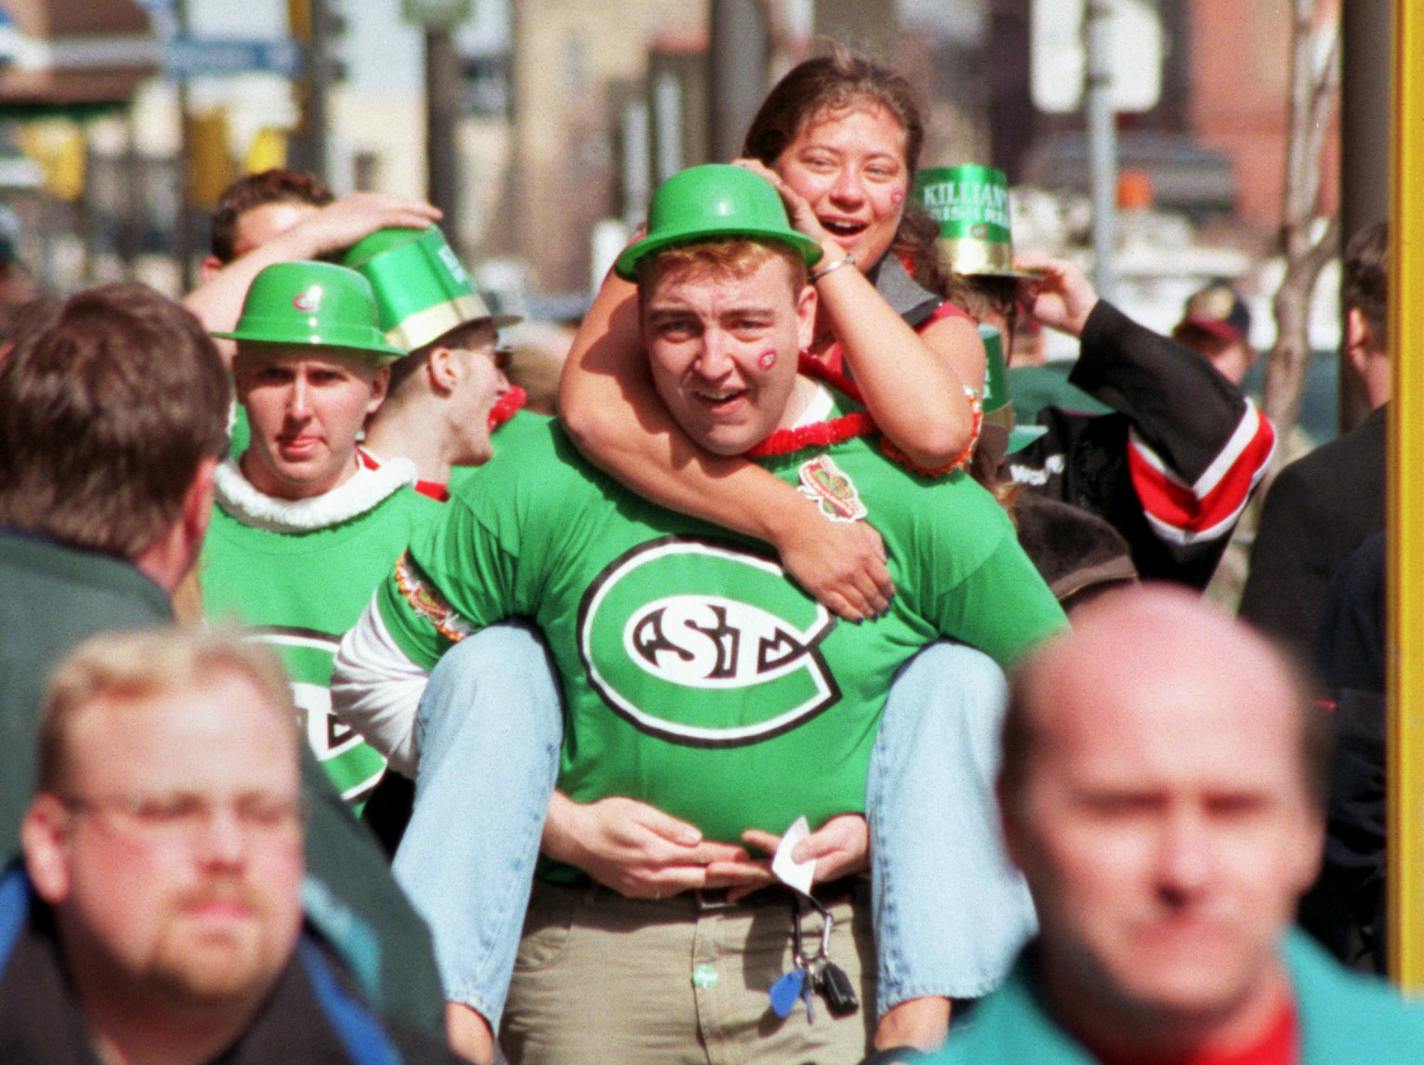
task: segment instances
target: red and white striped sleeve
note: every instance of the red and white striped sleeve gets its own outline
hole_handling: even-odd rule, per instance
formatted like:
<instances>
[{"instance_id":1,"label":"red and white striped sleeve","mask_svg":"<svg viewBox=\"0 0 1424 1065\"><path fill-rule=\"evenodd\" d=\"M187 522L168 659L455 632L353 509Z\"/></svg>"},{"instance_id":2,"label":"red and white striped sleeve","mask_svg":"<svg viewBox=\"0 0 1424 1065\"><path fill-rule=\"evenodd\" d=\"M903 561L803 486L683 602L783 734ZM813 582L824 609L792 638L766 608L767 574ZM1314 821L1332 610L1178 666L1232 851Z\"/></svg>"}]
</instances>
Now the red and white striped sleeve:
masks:
<instances>
[{"instance_id":1,"label":"red and white striped sleeve","mask_svg":"<svg viewBox=\"0 0 1424 1065\"><path fill-rule=\"evenodd\" d=\"M1277 444L1273 426L1248 397L1239 421L1229 439L1194 482L1188 483L1145 441L1135 428L1130 431L1128 450L1129 472L1149 524L1162 541L1178 545L1205 543L1229 535L1253 491L1266 472Z\"/></svg>"}]
</instances>

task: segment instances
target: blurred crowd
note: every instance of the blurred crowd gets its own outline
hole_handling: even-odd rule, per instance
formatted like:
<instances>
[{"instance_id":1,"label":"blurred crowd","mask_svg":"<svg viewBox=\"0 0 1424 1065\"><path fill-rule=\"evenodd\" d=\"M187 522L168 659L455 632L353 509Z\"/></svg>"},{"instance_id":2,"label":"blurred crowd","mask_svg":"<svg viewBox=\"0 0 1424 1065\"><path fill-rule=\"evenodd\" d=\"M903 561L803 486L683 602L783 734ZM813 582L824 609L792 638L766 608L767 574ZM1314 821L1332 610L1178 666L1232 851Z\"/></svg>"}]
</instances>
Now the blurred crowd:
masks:
<instances>
[{"instance_id":1,"label":"blurred crowd","mask_svg":"<svg viewBox=\"0 0 1424 1065\"><path fill-rule=\"evenodd\" d=\"M1170 337L1147 329L1100 296L1075 263L1013 247L1006 175L985 165L927 166L921 109L904 77L837 48L792 68L764 99L737 160L688 168L665 181L575 330L538 329L490 306L445 238L435 206L378 193L334 196L318 175L276 169L237 179L216 208L200 284L178 304L135 282L37 296L5 242L0 249L0 1061L57 1063L474 1062L997 1062L1224 1065L1415 1061L1424 1019L1367 970L1383 971L1384 419L1389 393L1386 226L1354 233L1342 257L1343 347L1375 410L1360 428L1318 449L1278 435L1241 385L1255 359L1249 310L1226 278L1193 295ZM1045 328L1078 340L1067 377L1041 366Z\"/></svg>"}]
</instances>

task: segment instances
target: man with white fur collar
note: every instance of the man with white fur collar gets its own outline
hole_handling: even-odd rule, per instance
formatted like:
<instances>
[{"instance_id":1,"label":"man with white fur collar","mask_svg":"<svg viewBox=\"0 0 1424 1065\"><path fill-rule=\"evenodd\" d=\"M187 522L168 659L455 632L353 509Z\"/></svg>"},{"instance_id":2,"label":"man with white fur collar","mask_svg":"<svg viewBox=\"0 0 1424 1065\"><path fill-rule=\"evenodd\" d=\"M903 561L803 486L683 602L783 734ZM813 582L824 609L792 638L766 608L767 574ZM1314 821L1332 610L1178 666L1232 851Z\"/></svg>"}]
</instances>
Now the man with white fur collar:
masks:
<instances>
[{"instance_id":1,"label":"man with white fur collar","mask_svg":"<svg viewBox=\"0 0 1424 1065\"><path fill-rule=\"evenodd\" d=\"M238 341L233 382L251 428L251 444L239 458L220 465L215 480L217 504L201 562L204 614L259 629L263 639L280 647L294 679L295 702L305 711L308 740L346 800L359 803L380 776L383 759L330 715L327 687L335 647L419 524L440 507L411 490L417 474L409 460L395 459L372 471L359 462L356 440L366 419L386 398L390 361L405 353L387 343L376 326L376 310L369 284L354 271L324 263L298 262L271 265L254 279L236 330L222 335Z\"/></svg>"}]
</instances>

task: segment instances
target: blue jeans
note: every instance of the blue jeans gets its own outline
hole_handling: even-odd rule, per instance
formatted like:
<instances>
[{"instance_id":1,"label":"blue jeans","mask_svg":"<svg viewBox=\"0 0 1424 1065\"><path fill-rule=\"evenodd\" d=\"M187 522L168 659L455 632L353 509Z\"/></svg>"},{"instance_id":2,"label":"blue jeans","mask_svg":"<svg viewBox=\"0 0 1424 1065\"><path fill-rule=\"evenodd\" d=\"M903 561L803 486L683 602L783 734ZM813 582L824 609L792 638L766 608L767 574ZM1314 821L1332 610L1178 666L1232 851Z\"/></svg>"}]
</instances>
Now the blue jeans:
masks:
<instances>
[{"instance_id":1,"label":"blue jeans","mask_svg":"<svg viewBox=\"0 0 1424 1065\"><path fill-rule=\"evenodd\" d=\"M1036 915L1025 882L1004 851L994 787L999 765L1000 733L1008 693L1002 671L990 657L963 645L940 642L927 647L900 669L891 687L869 767L866 810L871 831L872 893L879 968L878 1010L881 1014L898 1002L921 996L977 998L1002 982L1020 949L1037 930Z\"/></svg>"},{"instance_id":2,"label":"blue jeans","mask_svg":"<svg viewBox=\"0 0 1424 1065\"><path fill-rule=\"evenodd\" d=\"M867 806L872 835L872 880L880 975L878 1011L917 996L976 997L1000 982L1036 923L1024 882L1004 856L992 792L1005 693L1003 674L987 655L960 645L936 642L904 666L892 685L870 766ZM511 977L548 801L556 779L562 723L557 680L539 636L523 626L503 625L484 630L451 649L436 667L420 705L417 728L420 757L414 813L394 862L395 876L431 927L447 999L469 1005L497 1026Z\"/></svg>"}]
</instances>

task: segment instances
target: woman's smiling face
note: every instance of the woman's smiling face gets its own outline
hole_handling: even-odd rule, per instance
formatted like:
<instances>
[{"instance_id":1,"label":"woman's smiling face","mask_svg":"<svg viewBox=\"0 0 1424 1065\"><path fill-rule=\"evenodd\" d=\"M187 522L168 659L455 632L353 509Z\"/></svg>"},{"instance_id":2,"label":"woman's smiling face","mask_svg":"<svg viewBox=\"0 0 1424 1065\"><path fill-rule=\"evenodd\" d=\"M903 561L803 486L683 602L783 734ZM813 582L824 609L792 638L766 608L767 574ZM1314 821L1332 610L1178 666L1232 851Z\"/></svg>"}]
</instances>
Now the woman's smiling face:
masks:
<instances>
[{"instance_id":1,"label":"woman's smiling face","mask_svg":"<svg viewBox=\"0 0 1424 1065\"><path fill-rule=\"evenodd\" d=\"M906 132L891 112L877 102L861 100L841 108L821 112L806 123L774 163L774 168L788 185L807 200L823 227L863 269L869 269L888 252L901 221L910 178L906 157Z\"/></svg>"}]
</instances>

